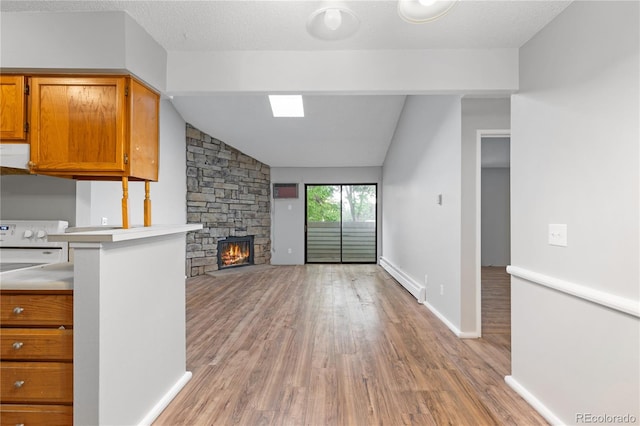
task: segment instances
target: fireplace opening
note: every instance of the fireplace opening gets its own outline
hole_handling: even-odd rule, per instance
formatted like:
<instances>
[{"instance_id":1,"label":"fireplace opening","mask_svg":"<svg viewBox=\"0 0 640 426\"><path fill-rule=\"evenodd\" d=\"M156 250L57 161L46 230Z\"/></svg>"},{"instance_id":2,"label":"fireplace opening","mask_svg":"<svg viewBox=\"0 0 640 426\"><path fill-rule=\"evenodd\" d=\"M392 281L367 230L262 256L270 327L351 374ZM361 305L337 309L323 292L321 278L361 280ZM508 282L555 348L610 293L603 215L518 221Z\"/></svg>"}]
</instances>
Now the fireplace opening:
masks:
<instances>
[{"instance_id":1,"label":"fireplace opening","mask_svg":"<svg viewBox=\"0 0 640 426\"><path fill-rule=\"evenodd\" d=\"M218 269L222 269L250 265L254 265L254 235L241 237L229 237L223 240L219 240L217 244L217 251Z\"/></svg>"}]
</instances>

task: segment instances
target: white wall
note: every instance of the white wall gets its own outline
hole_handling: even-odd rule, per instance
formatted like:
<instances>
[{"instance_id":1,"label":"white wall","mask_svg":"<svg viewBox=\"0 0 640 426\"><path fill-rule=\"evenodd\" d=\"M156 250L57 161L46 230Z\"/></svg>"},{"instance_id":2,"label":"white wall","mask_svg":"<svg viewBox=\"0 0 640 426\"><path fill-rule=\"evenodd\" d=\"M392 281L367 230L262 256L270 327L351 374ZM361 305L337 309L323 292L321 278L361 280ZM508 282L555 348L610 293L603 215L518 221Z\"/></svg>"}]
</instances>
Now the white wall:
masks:
<instances>
[{"instance_id":1,"label":"white wall","mask_svg":"<svg viewBox=\"0 0 640 426\"><path fill-rule=\"evenodd\" d=\"M476 273L479 266L476 261L476 220L478 212L476 206L476 166L477 130L505 130L510 128L510 100L505 98L499 99L484 99L462 98L462 176L461 191L462 195L461 220L461 330L468 332L475 332L480 329L480 324L476 324L477 318L476 306L480 306L476 298L480 297L476 290Z\"/></svg>"},{"instance_id":2,"label":"white wall","mask_svg":"<svg viewBox=\"0 0 640 426\"><path fill-rule=\"evenodd\" d=\"M305 235L304 231L305 219L305 184L378 184L378 254L380 254L381 246L380 218L381 210L382 187L381 183L382 171L381 167L337 168L283 168L273 167L271 171L271 183L299 183L299 197L295 199L286 199L272 200L272 254L271 263L275 265L283 265L304 264L305 258ZM288 253L289 247L293 253Z\"/></svg>"},{"instance_id":3,"label":"white wall","mask_svg":"<svg viewBox=\"0 0 640 426\"><path fill-rule=\"evenodd\" d=\"M512 382L557 423L578 424L576 413L617 415L632 414L640 422L640 331L638 307L640 296L639 174L640 134L640 4L636 2L574 2L522 48L520 56L520 92L512 97L511 179L512 191L512 264L521 270L512 282ZM547 244L548 224L568 224L568 247L558 247ZM545 282L568 289L572 295L537 284ZM542 274L545 278L534 275L525 280L522 271ZM616 306L628 306L627 313L620 312ZM580 297L588 297L596 302L589 302Z\"/></svg>"},{"instance_id":4,"label":"white wall","mask_svg":"<svg viewBox=\"0 0 640 426\"><path fill-rule=\"evenodd\" d=\"M481 266L507 266L510 262L510 168L495 168L487 167L482 169L481 180Z\"/></svg>"},{"instance_id":5,"label":"white wall","mask_svg":"<svg viewBox=\"0 0 640 426\"><path fill-rule=\"evenodd\" d=\"M76 212L75 208L76 190L75 180L36 175L5 175L0 178L0 218L4 219L37 220L66 220L72 227L76 222Z\"/></svg>"},{"instance_id":6,"label":"white wall","mask_svg":"<svg viewBox=\"0 0 640 426\"><path fill-rule=\"evenodd\" d=\"M384 199L382 220L383 244L382 255L385 261L404 274L415 284L423 285L427 274L426 301L456 328L460 328L460 262L461 208L461 101L459 96L408 96L383 167L383 189ZM437 205L437 194L443 195L443 205Z\"/></svg>"},{"instance_id":7,"label":"white wall","mask_svg":"<svg viewBox=\"0 0 640 426\"><path fill-rule=\"evenodd\" d=\"M0 16L0 37L2 44L0 51L0 62L3 69L100 70L109 72L122 71L131 72L158 90L164 90L166 83L166 69L167 55L163 48L128 15L123 12L99 12L51 13L3 12Z\"/></svg>"},{"instance_id":8,"label":"white wall","mask_svg":"<svg viewBox=\"0 0 640 426\"><path fill-rule=\"evenodd\" d=\"M169 100L162 100L160 106L160 161L158 182L151 182L152 224L186 224L186 124ZM77 221L79 226L93 226L100 225L102 217L106 217L109 225L122 225L121 207L122 189L120 182L85 182L79 181L78 186ZM144 182L129 182L129 216L131 226L143 224Z\"/></svg>"},{"instance_id":9,"label":"white wall","mask_svg":"<svg viewBox=\"0 0 640 426\"><path fill-rule=\"evenodd\" d=\"M332 92L380 94L434 93L511 93L518 88L517 64L519 55L516 48L499 49L363 50L272 51L228 51L206 52L173 51L168 54L168 92L177 95L203 91L217 93L242 92Z\"/></svg>"}]
</instances>

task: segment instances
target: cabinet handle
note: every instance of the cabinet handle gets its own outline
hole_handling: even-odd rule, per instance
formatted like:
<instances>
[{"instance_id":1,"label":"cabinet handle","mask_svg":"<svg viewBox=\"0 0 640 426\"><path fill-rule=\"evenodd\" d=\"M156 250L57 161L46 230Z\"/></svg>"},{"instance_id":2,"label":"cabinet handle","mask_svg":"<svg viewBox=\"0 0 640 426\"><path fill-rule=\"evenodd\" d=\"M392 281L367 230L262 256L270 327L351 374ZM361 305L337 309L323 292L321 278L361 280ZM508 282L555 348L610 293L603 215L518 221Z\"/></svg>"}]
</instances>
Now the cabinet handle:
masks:
<instances>
[{"instance_id":1,"label":"cabinet handle","mask_svg":"<svg viewBox=\"0 0 640 426\"><path fill-rule=\"evenodd\" d=\"M23 342L14 342L12 345L12 347L16 350L18 350L22 348L23 344Z\"/></svg>"},{"instance_id":2,"label":"cabinet handle","mask_svg":"<svg viewBox=\"0 0 640 426\"><path fill-rule=\"evenodd\" d=\"M25 381L23 380L19 380L15 382L14 385L15 388L20 388L24 385Z\"/></svg>"},{"instance_id":3,"label":"cabinet handle","mask_svg":"<svg viewBox=\"0 0 640 426\"><path fill-rule=\"evenodd\" d=\"M21 314L24 310L24 309L25 308L21 307L18 306L13 309L13 313L17 315Z\"/></svg>"}]
</instances>

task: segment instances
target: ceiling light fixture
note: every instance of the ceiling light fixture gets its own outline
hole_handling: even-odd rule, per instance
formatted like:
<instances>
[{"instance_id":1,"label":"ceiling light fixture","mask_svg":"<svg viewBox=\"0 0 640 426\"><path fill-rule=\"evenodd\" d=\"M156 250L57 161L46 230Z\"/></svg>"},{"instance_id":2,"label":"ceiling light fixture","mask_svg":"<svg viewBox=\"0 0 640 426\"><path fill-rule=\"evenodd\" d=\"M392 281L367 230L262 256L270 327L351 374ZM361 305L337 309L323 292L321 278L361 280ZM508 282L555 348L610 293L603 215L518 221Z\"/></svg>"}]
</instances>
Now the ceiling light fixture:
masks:
<instances>
[{"instance_id":1,"label":"ceiling light fixture","mask_svg":"<svg viewBox=\"0 0 640 426\"><path fill-rule=\"evenodd\" d=\"M335 31L341 26L342 22L342 17L340 9L327 9L324 14L324 23L330 30Z\"/></svg>"},{"instance_id":2,"label":"ceiling light fixture","mask_svg":"<svg viewBox=\"0 0 640 426\"><path fill-rule=\"evenodd\" d=\"M424 23L433 21L447 14L457 2L457 0L398 0L398 13L403 20L412 23Z\"/></svg>"},{"instance_id":3,"label":"ceiling light fixture","mask_svg":"<svg viewBox=\"0 0 640 426\"><path fill-rule=\"evenodd\" d=\"M331 7L317 10L311 14L307 22L307 29L310 34L315 37L324 40L338 40L347 38L356 32L359 26L359 20L355 14L350 10L342 7Z\"/></svg>"},{"instance_id":4,"label":"ceiling light fixture","mask_svg":"<svg viewBox=\"0 0 640 426\"><path fill-rule=\"evenodd\" d=\"M269 99L271 106L273 117L288 117L293 118L304 117L304 109L302 97L301 95L269 95Z\"/></svg>"}]
</instances>

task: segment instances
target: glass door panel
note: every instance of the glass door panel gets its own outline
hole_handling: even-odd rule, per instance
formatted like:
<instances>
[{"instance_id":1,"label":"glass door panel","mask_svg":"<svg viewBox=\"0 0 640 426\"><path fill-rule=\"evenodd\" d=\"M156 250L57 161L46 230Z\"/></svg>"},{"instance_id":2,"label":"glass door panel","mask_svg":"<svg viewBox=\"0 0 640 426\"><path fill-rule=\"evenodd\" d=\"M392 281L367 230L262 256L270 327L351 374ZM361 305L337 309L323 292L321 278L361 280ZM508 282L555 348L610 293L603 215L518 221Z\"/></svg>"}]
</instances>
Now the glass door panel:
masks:
<instances>
[{"instance_id":1,"label":"glass door panel","mask_svg":"<svg viewBox=\"0 0 640 426\"><path fill-rule=\"evenodd\" d=\"M306 185L306 261L310 263L339 263L341 258L340 223L341 212L340 193L340 185Z\"/></svg>"},{"instance_id":2,"label":"glass door panel","mask_svg":"<svg viewBox=\"0 0 640 426\"><path fill-rule=\"evenodd\" d=\"M376 185L306 185L306 263L375 263L377 254L376 213Z\"/></svg>"},{"instance_id":3,"label":"glass door panel","mask_svg":"<svg viewBox=\"0 0 640 426\"><path fill-rule=\"evenodd\" d=\"M376 185L342 185L342 262L367 263L376 263Z\"/></svg>"}]
</instances>

